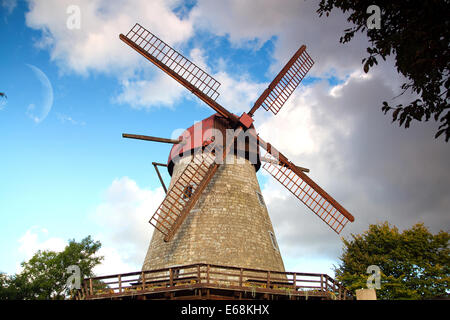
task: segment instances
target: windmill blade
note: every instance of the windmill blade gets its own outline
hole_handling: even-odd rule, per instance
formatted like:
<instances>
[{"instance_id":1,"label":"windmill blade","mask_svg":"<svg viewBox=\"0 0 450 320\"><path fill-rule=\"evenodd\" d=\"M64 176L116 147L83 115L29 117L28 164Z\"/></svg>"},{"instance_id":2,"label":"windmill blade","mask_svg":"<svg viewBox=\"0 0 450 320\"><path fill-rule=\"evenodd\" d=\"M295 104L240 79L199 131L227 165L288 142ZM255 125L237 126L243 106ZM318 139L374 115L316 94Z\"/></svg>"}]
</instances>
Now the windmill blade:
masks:
<instances>
[{"instance_id":1,"label":"windmill blade","mask_svg":"<svg viewBox=\"0 0 450 320\"><path fill-rule=\"evenodd\" d=\"M248 115L252 116L257 109L261 106L267 111L270 110L276 115L290 96L294 91L315 63L306 51L306 46L302 45L297 51L268 87L258 99L248 114Z\"/></svg>"},{"instance_id":2,"label":"windmill blade","mask_svg":"<svg viewBox=\"0 0 450 320\"><path fill-rule=\"evenodd\" d=\"M219 165L215 161L215 156L213 150L217 151L218 147L215 142L211 142L204 150L201 159L194 158L186 167L168 192L165 198L157 210L149 221L154 227L165 235L164 241L169 241L173 236L197 201L199 197L214 175Z\"/></svg>"},{"instance_id":3,"label":"windmill blade","mask_svg":"<svg viewBox=\"0 0 450 320\"><path fill-rule=\"evenodd\" d=\"M139 24L135 24L135 26L128 32L126 36L121 35L120 38L123 40L128 44L133 44L132 47L136 46L150 56L155 64L166 72L170 70L169 74L174 73L189 83L211 99L215 100L220 95L217 91L220 85L220 83L192 62L142 26Z\"/></svg>"},{"instance_id":4,"label":"windmill blade","mask_svg":"<svg viewBox=\"0 0 450 320\"><path fill-rule=\"evenodd\" d=\"M220 165L216 158L222 157L221 161L225 160L227 155L231 150L238 135L244 130L240 127L236 129L236 134L232 142L226 145L225 152L223 152L223 147L220 140L216 141L214 136L211 142L205 142L206 146L203 151L199 160L194 154L194 159L192 159L183 171L167 194L160 206L149 221L154 227L165 235L164 239L166 242L171 240L178 229L199 198L201 194L213 177Z\"/></svg>"},{"instance_id":5,"label":"windmill blade","mask_svg":"<svg viewBox=\"0 0 450 320\"><path fill-rule=\"evenodd\" d=\"M140 24L136 24L126 35L120 34L120 39L132 48L176 80L221 115L231 120L235 123L238 123L238 118L215 101L219 95L218 90L220 83L185 57L149 31L144 28Z\"/></svg>"},{"instance_id":6,"label":"windmill blade","mask_svg":"<svg viewBox=\"0 0 450 320\"><path fill-rule=\"evenodd\" d=\"M301 201L327 224L338 234L342 231L348 221L354 222L354 217L334 199L301 170L275 149L275 148L258 137L261 146L266 152L265 157L273 160L266 162L261 166Z\"/></svg>"},{"instance_id":7,"label":"windmill blade","mask_svg":"<svg viewBox=\"0 0 450 320\"><path fill-rule=\"evenodd\" d=\"M269 158L264 156L260 156L260 161L265 162L269 162L278 165L280 165L280 162L273 157ZM302 171L307 173L311 171L307 168L301 167L300 166L296 166L298 169Z\"/></svg>"}]
</instances>

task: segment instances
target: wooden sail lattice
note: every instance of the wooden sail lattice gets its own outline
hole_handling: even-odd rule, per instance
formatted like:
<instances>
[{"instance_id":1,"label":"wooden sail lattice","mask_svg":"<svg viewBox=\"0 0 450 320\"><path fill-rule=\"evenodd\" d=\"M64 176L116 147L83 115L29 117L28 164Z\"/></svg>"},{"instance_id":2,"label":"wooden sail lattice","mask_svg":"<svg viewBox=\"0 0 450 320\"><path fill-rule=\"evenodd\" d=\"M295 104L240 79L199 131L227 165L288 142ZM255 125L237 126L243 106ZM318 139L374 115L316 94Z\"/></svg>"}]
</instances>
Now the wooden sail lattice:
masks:
<instances>
[{"instance_id":1,"label":"wooden sail lattice","mask_svg":"<svg viewBox=\"0 0 450 320\"><path fill-rule=\"evenodd\" d=\"M214 141L206 146L201 154L194 155L194 159L188 163L186 167L168 192L165 198L157 210L149 221L155 228L165 235L166 242L171 238L176 230L182 222L215 172L218 165L215 160L215 155L218 147Z\"/></svg>"},{"instance_id":2,"label":"wooden sail lattice","mask_svg":"<svg viewBox=\"0 0 450 320\"><path fill-rule=\"evenodd\" d=\"M220 83L192 62L156 36L136 22L134 27L126 34L126 38L157 61L155 61L155 64L161 67L158 63L159 63L185 80L211 99L216 100L219 95L218 90Z\"/></svg>"},{"instance_id":3,"label":"wooden sail lattice","mask_svg":"<svg viewBox=\"0 0 450 320\"><path fill-rule=\"evenodd\" d=\"M285 187L335 231L335 232L339 234L345 226L349 220L348 216L353 217L343 208L329 195L305 174L299 170L293 171L288 164L277 159L268 153L265 156L273 161L263 163L262 167Z\"/></svg>"},{"instance_id":4,"label":"wooden sail lattice","mask_svg":"<svg viewBox=\"0 0 450 320\"><path fill-rule=\"evenodd\" d=\"M273 114L277 114L284 104L300 83L315 63L306 51L305 46L302 46L274 80L269 87L269 91L264 94L264 100L260 103L266 111L271 110Z\"/></svg>"}]
</instances>

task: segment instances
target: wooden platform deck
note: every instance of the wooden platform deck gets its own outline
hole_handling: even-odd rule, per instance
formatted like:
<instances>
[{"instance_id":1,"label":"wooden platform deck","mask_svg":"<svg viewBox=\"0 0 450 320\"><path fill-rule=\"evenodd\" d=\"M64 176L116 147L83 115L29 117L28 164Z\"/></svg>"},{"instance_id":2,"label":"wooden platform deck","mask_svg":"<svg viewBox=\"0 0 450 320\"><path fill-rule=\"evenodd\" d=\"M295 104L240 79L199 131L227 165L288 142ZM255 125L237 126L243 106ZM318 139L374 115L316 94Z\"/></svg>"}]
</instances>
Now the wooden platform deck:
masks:
<instances>
[{"instance_id":1,"label":"wooden platform deck","mask_svg":"<svg viewBox=\"0 0 450 320\"><path fill-rule=\"evenodd\" d=\"M205 264L195 264L162 269L136 272L84 279L81 290L77 292L76 299L137 299L141 300L152 299L216 299L299 300L310 299L331 300L338 300L353 299L349 292L339 283L326 274L272 271Z\"/></svg>"}]
</instances>

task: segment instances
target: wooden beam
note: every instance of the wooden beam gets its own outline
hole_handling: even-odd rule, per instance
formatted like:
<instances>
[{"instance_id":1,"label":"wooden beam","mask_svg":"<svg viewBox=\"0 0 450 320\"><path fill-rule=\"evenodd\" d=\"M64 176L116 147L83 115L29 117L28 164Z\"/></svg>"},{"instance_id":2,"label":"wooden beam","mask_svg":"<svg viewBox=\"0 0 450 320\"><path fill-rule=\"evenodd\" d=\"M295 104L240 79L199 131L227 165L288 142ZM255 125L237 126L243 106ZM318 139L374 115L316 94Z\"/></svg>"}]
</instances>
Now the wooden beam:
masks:
<instances>
[{"instance_id":1,"label":"wooden beam","mask_svg":"<svg viewBox=\"0 0 450 320\"><path fill-rule=\"evenodd\" d=\"M167 189L162 178L160 173L157 167L158 165L167 167L167 165L166 164L162 164L154 162L152 162L153 165L157 173L159 179L166 194L167 194Z\"/></svg>"},{"instance_id":2,"label":"wooden beam","mask_svg":"<svg viewBox=\"0 0 450 320\"><path fill-rule=\"evenodd\" d=\"M282 164L279 161L262 156L260 158L261 161L275 164L280 165ZM298 166L296 166L297 168L298 169L304 172L310 173L310 169Z\"/></svg>"},{"instance_id":3,"label":"wooden beam","mask_svg":"<svg viewBox=\"0 0 450 320\"><path fill-rule=\"evenodd\" d=\"M122 136L123 138L127 138L143 140L150 141L166 143L173 144L177 144L182 143L182 140L181 139L175 140L176 139L171 139L156 137L143 135L139 135L123 133Z\"/></svg>"},{"instance_id":4,"label":"wooden beam","mask_svg":"<svg viewBox=\"0 0 450 320\"><path fill-rule=\"evenodd\" d=\"M168 165L164 163L162 163L152 162L153 165L161 166L166 167L168 167Z\"/></svg>"}]
</instances>

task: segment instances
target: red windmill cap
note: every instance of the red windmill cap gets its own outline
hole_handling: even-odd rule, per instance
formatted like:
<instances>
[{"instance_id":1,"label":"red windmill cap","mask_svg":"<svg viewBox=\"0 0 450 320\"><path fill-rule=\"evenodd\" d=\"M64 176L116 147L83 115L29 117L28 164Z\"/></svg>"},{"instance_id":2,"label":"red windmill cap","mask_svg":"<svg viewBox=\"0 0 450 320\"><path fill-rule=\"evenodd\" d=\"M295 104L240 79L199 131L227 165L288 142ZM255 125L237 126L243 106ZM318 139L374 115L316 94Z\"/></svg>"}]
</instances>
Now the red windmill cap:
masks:
<instances>
[{"instance_id":1,"label":"red windmill cap","mask_svg":"<svg viewBox=\"0 0 450 320\"><path fill-rule=\"evenodd\" d=\"M224 139L223 143L225 143L226 134L226 130L234 128L230 124L229 120L221 115L217 113L205 119L196 123L192 126L186 129L179 137L182 142L178 144L174 144L170 152L168 159L168 170L170 175L172 175L174 163L174 159L187 155L191 155L195 150L204 147L204 142L210 141L214 138L217 130L221 132ZM259 156L256 167L257 171L260 166ZM254 126L252 124L250 128L254 130Z\"/></svg>"}]
</instances>

